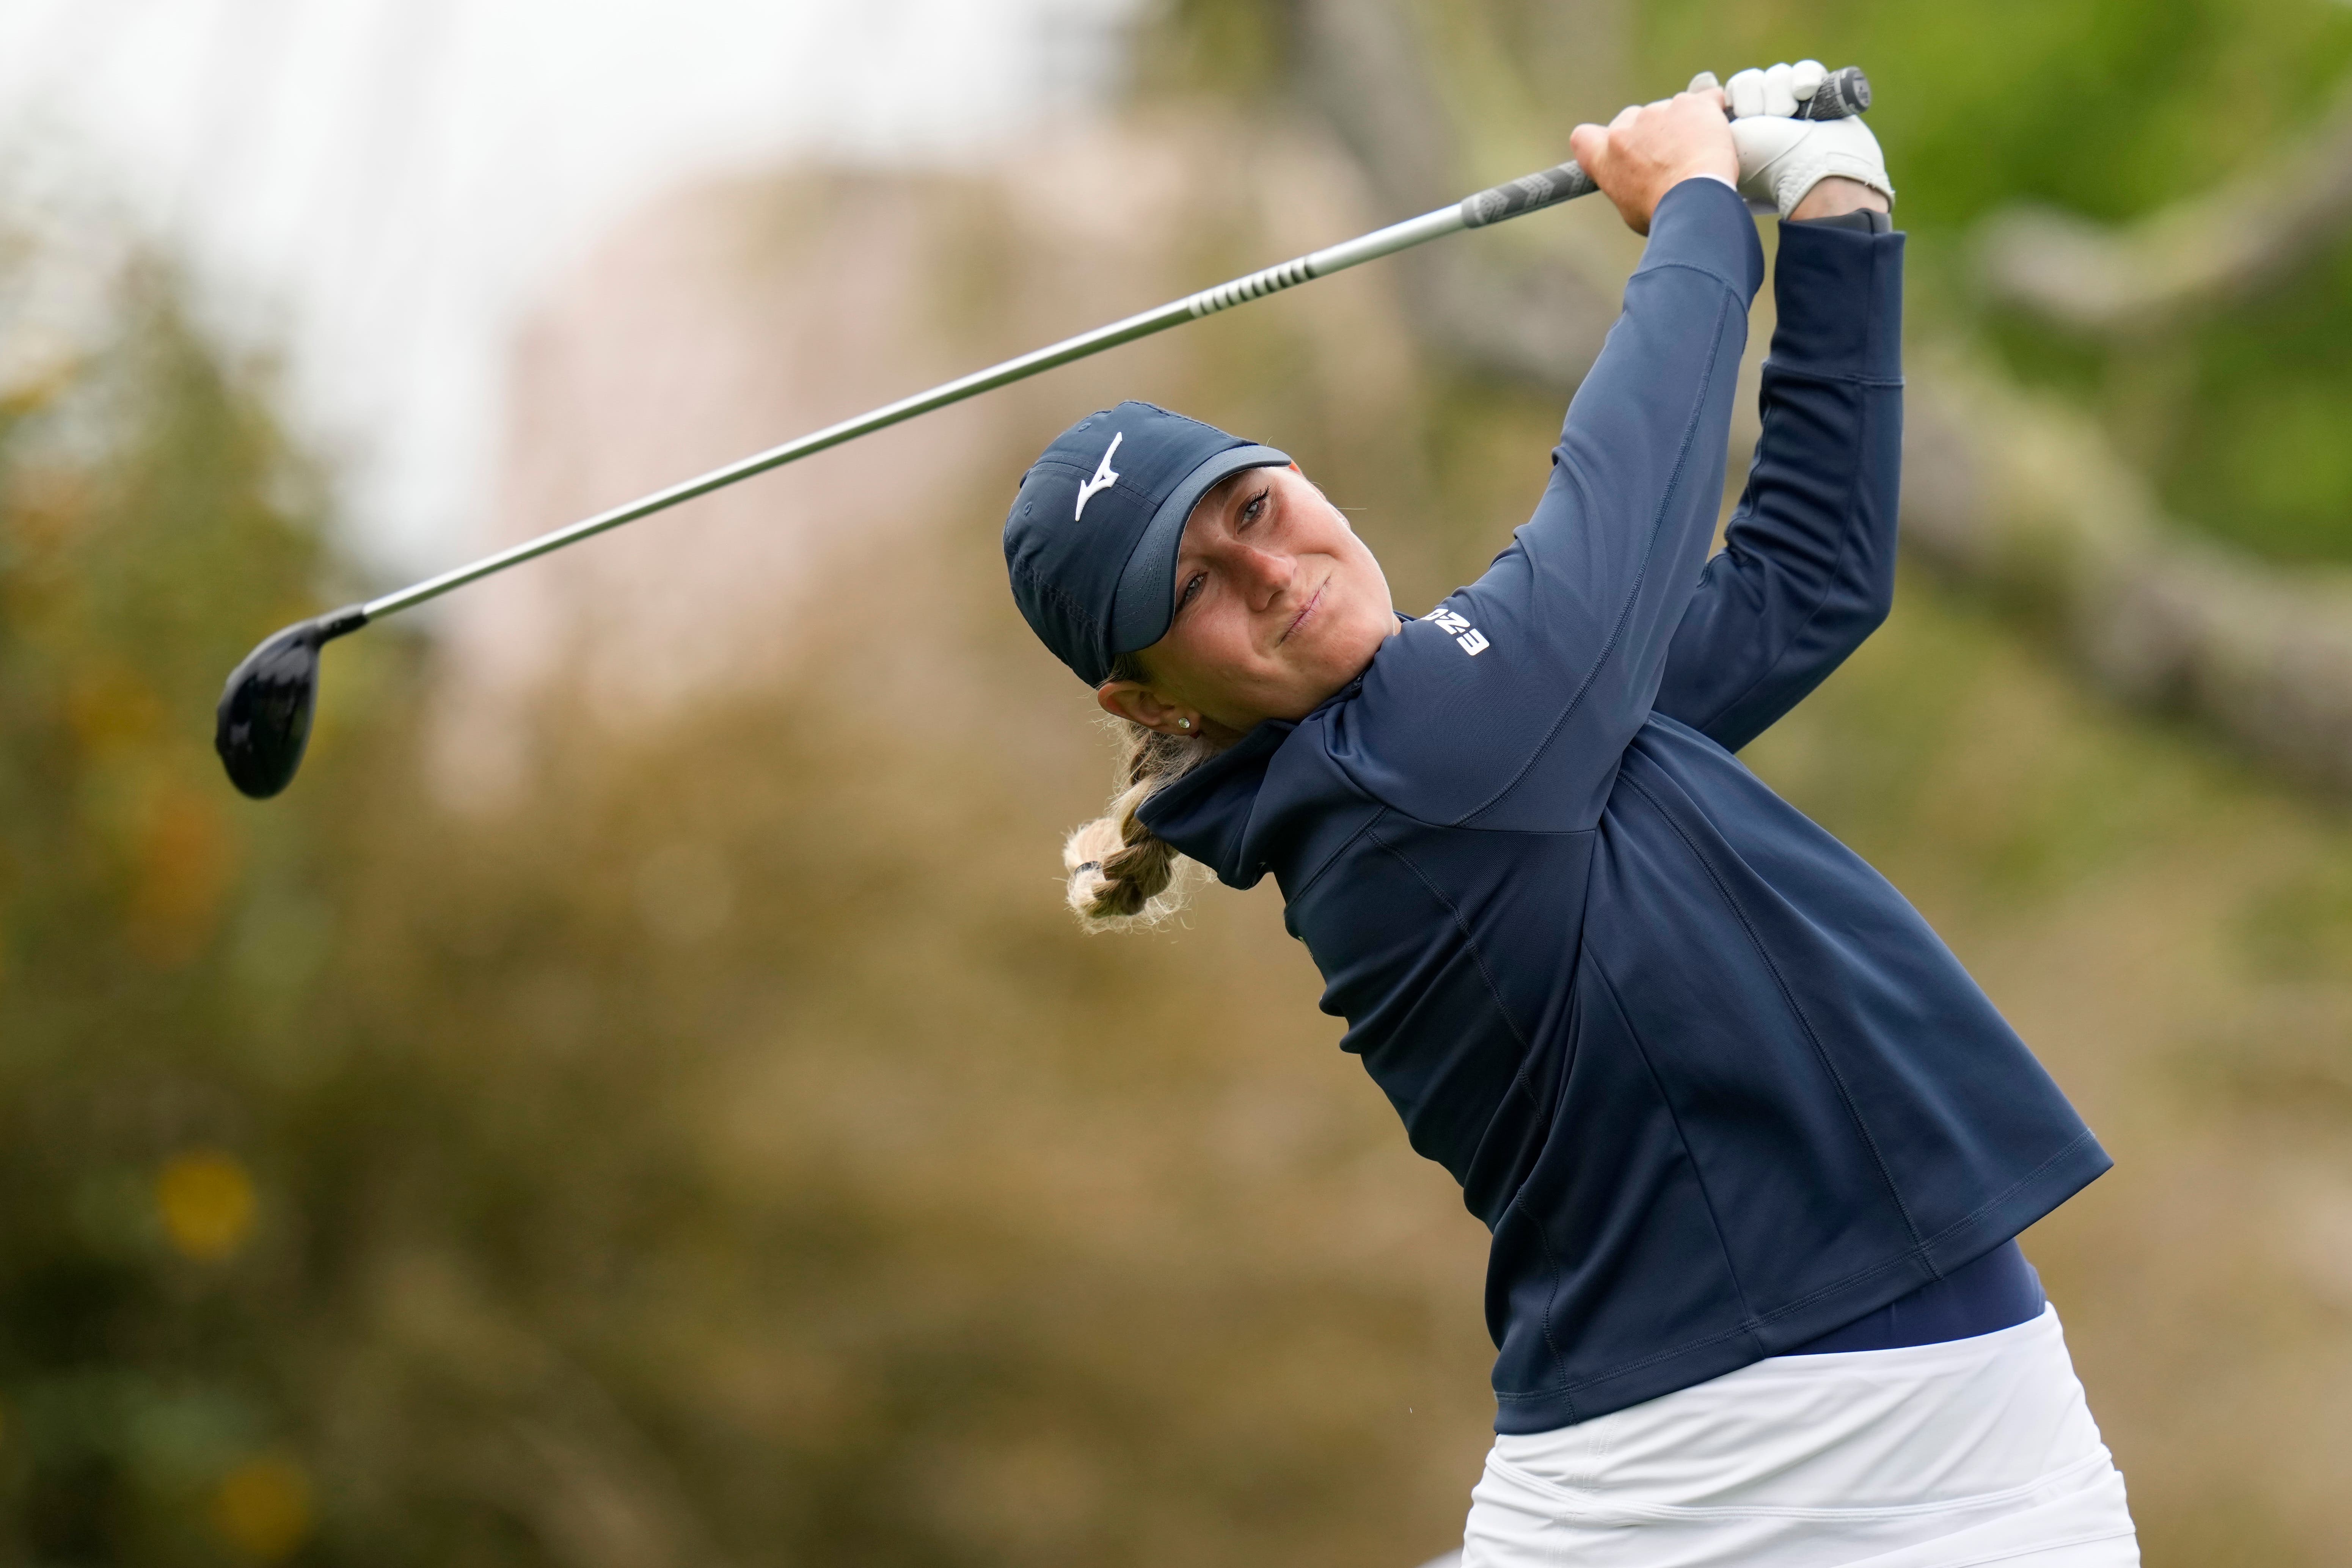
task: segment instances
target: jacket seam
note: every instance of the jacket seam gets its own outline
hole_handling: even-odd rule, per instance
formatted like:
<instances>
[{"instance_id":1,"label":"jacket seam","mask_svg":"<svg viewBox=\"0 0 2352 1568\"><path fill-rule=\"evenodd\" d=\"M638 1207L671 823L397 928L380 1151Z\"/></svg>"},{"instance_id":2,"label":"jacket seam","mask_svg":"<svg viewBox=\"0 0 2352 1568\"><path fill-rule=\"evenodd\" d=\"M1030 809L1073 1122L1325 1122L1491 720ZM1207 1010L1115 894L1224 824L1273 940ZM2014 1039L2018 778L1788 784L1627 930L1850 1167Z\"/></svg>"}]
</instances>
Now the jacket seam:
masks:
<instances>
[{"instance_id":1,"label":"jacket seam","mask_svg":"<svg viewBox=\"0 0 2352 1568\"><path fill-rule=\"evenodd\" d=\"M1651 571L1650 556L1668 509L1682 482L1694 438L1722 354L1724 328L1728 308L1737 299L1727 284L1725 296L1719 301L1706 368L1687 414L1677 451L1662 499L1643 536L1643 562L1612 624L1608 638L1580 685L1516 773L1487 799L1454 820L1465 826L1507 797L1536 766L1618 651L1618 645ZM1706 269L1672 262L1672 267L1684 267L1721 282L1721 278ZM1583 478L1573 466L1568 466L1570 475L1583 489Z\"/></svg>"},{"instance_id":2,"label":"jacket seam","mask_svg":"<svg viewBox=\"0 0 2352 1568\"><path fill-rule=\"evenodd\" d=\"M1854 1102L1852 1091L1835 1067L1779 966L1758 936L1744 909L1725 883L1716 866L1656 796L1633 777L1621 773L1621 778L1655 810L1702 868L1773 980L1792 1016L1797 1020L1825 1074L1835 1087L1851 1122L1897 1211L1916 1249L1927 1246L1876 1142Z\"/></svg>"},{"instance_id":3,"label":"jacket seam","mask_svg":"<svg viewBox=\"0 0 2352 1568\"><path fill-rule=\"evenodd\" d=\"M1694 261L1676 259L1667 259L1639 267L1629 276L1629 282L1639 278L1669 271L1688 271L1706 278L1717 283L1735 302L1743 304L1743 285L1714 268Z\"/></svg>"},{"instance_id":4,"label":"jacket seam","mask_svg":"<svg viewBox=\"0 0 2352 1568\"><path fill-rule=\"evenodd\" d=\"M1763 366L1785 375L1821 384L1854 385L1876 389L1903 389L1908 384L1905 376L1884 376L1816 369L1796 361L1768 356Z\"/></svg>"},{"instance_id":5,"label":"jacket seam","mask_svg":"<svg viewBox=\"0 0 2352 1568\"><path fill-rule=\"evenodd\" d=\"M1456 928L1499 1016L1519 1047L1520 1058L1508 1092L1522 1096L1537 1116L1543 1141L1548 1142L1553 1119L1526 1080L1535 1054L1533 1047L1512 1016L1471 928L1455 903L1406 855L1378 834L1375 824L1368 824L1365 832L1371 841L1403 866L1442 906ZM1508 1205L1532 1228L1549 1270L1555 1290L1563 1271L1560 1260L1545 1226L1524 1204L1524 1180ZM1551 1356L1559 1385L1558 1398L1572 1402L1566 1359L1554 1334L1549 1292L1546 1293L1542 1324L1545 1344Z\"/></svg>"},{"instance_id":6,"label":"jacket seam","mask_svg":"<svg viewBox=\"0 0 2352 1568\"><path fill-rule=\"evenodd\" d=\"M1935 1235L1929 1241L1868 1268L1853 1272L1768 1312L1755 1315L1757 1326L1768 1325L1871 1279L1892 1271L1909 1262L1927 1262L1934 1268L1927 1248L1958 1232L2030 1185L2085 1144L2095 1141L2087 1130L2002 1193ZM1679 1346L1630 1362L1618 1363L1575 1381L1573 1387L1586 1388L1720 1344L1754 1330L1744 1326L1685 1342ZM1553 1397L1542 1391L1513 1392L1495 1391L1497 1402L1525 1404Z\"/></svg>"},{"instance_id":7,"label":"jacket seam","mask_svg":"<svg viewBox=\"0 0 2352 1568\"><path fill-rule=\"evenodd\" d=\"M2052 1169L2065 1161L2086 1144L2096 1146L2095 1135L2088 1127L2047 1159L1998 1194L1988 1199L1923 1242L1923 1247L1930 1247L1964 1229L2026 1188Z\"/></svg>"},{"instance_id":8,"label":"jacket seam","mask_svg":"<svg viewBox=\"0 0 2352 1568\"><path fill-rule=\"evenodd\" d=\"M1526 1066L1531 1058L1535 1047L1512 1016L1474 932L1455 904L1403 851L1380 836L1374 824L1368 824L1364 831L1375 844L1402 865L1437 900L1462 935L1465 946L1503 1022L1520 1048L1522 1068L1513 1081L1515 1089L1523 1084ZM1543 1116L1548 1129L1550 1118L1530 1089L1526 1091L1530 1104Z\"/></svg>"},{"instance_id":9,"label":"jacket seam","mask_svg":"<svg viewBox=\"0 0 2352 1568\"><path fill-rule=\"evenodd\" d=\"M1635 1026L1612 979L1596 955L1588 949L1580 956L1590 965L1604 988L1657 1093L1660 1103L1672 1122L1704 1204L1728 1278L1739 1305L1744 1324L1760 1321L1741 1281L1712 1192L1682 1121L1639 1029Z\"/></svg>"},{"instance_id":10,"label":"jacket seam","mask_svg":"<svg viewBox=\"0 0 2352 1568\"><path fill-rule=\"evenodd\" d=\"M1372 834L1375 842L1388 847L1372 832L1382 818L1390 813L1391 807L1368 795L1374 807L1372 814L1315 869L1295 894L1285 894L1286 904L1303 899L1340 860L1359 839Z\"/></svg>"},{"instance_id":11,"label":"jacket seam","mask_svg":"<svg viewBox=\"0 0 2352 1568\"><path fill-rule=\"evenodd\" d=\"M1855 500L1862 482L1859 464L1846 465L1847 484L1842 498L1839 545L1822 590L1802 620L1773 657L1769 667L1717 710L1704 728L1711 733L1716 725L1763 689L1820 616L1855 543L1853 525ZM1904 378L1848 374L1813 369L1775 358L1768 353L1763 370L1769 381L1787 377L1821 385L1852 387L1865 391L1901 388ZM1869 282L1863 318L1866 325L1862 354L1869 354L1869 327L1876 322L1885 281L1882 268L1873 264L1867 273ZM1859 396L1855 450L1868 452L1876 418L1872 397ZM1885 619L1885 607L1871 626L1847 646L1838 660L1841 665ZM1759 735L1795 705L1792 700L1756 731Z\"/></svg>"},{"instance_id":12,"label":"jacket seam","mask_svg":"<svg viewBox=\"0 0 2352 1568\"><path fill-rule=\"evenodd\" d=\"M1769 663L1749 684L1725 700L1704 725L1695 726L1710 734L1725 717L1767 686L1789 658L1792 650L1821 616L1855 542L1852 524L1854 500L1862 480L1858 472L1850 472L1840 511L1844 521L1841 528L1838 546L1822 588L1805 616L1773 655ZM1874 419L1866 400L1861 413L1861 435L1866 438ZM1866 632L1846 647L1839 662L1851 656L1870 635ZM1866 439L1856 443L1866 447Z\"/></svg>"}]
</instances>

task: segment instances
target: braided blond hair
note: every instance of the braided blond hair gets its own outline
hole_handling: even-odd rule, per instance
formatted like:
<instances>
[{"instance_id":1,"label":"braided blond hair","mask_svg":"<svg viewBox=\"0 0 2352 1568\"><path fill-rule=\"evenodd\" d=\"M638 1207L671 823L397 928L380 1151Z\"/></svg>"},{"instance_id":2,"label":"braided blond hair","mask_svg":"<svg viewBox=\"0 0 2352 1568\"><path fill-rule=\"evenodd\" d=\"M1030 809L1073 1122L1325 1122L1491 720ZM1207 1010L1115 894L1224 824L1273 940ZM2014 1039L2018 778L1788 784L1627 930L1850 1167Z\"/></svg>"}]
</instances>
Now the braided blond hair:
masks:
<instances>
[{"instance_id":1,"label":"braided blond hair","mask_svg":"<svg viewBox=\"0 0 2352 1568\"><path fill-rule=\"evenodd\" d=\"M1159 791L1216 753L1217 746L1203 738L1167 736L1124 719L1110 719L1125 752L1120 772L1123 786L1102 816L1077 828L1066 839L1063 852L1068 903L1089 932L1148 928L1167 920L1182 907L1201 868L1145 826L1138 815L1144 804ZM1123 656L1112 670L1112 679L1145 679L1131 656Z\"/></svg>"}]
</instances>

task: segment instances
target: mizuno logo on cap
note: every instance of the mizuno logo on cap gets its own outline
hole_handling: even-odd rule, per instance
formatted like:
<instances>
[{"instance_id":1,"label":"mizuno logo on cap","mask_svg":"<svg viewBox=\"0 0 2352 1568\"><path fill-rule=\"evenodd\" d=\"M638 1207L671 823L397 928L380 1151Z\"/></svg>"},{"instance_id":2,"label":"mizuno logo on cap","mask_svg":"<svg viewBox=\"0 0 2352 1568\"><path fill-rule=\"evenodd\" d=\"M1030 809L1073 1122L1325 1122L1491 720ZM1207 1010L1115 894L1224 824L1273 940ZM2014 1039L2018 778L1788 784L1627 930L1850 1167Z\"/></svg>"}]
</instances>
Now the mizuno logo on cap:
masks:
<instances>
[{"instance_id":1,"label":"mizuno logo on cap","mask_svg":"<svg viewBox=\"0 0 2352 1568\"><path fill-rule=\"evenodd\" d=\"M1121 476L1110 468L1111 459L1123 439L1122 432L1117 434L1104 454L1093 478L1080 485L1074 521L1082 520L1084 510L1094 495L1116 483Z\"/></svg>"}]
</instances>

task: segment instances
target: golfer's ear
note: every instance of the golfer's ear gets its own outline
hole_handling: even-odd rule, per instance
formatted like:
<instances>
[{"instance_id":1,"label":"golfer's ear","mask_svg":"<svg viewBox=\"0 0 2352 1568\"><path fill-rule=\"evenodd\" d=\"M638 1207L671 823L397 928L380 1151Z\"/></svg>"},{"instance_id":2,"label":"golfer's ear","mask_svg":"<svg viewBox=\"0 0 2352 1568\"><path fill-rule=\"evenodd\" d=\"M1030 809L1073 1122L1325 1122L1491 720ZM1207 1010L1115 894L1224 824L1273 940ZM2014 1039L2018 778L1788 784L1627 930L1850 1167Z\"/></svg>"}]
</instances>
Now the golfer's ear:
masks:
<instances>
[{"instance_id":1,"label":"golfer's ear","mask_svg":"<svg viewBox=\"0 0 2352 1568\"><path fill-rule=\"evenodd\" d=\"M1176 709L1160 700L1148 687L1133 680L1110 680L1097 688L1097 703L1107 713L1164 733L1175 732Z\"/></svg>"}]
</instances>

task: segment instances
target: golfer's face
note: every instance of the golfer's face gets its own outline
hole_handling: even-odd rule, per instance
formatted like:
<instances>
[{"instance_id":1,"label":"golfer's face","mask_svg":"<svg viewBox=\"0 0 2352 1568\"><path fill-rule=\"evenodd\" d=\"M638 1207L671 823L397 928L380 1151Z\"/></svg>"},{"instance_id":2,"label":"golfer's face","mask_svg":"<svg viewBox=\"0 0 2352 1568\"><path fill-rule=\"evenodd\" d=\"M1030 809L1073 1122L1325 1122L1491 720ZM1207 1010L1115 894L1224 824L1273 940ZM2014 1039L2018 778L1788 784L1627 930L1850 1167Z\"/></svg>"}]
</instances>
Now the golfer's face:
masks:
<instances>
[{"instance_id":1,"label":"golfer's face","mask_svg":"<svg viewBox=\"0 0 2352 1568\"><path fill-rule=\"evenodd\" d=\"M1299 719L1360 673L1396 625L1387 584L1376 560L1339 511L1294 468L1245 469L1204 497L1187 523L1177 563L1175 615L1169 634L1145 654L1155 689L1229 730L1244 731L1265 718Z\"/></svg>"}]
</instances>

